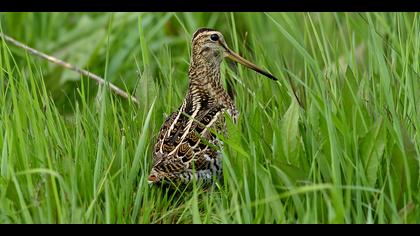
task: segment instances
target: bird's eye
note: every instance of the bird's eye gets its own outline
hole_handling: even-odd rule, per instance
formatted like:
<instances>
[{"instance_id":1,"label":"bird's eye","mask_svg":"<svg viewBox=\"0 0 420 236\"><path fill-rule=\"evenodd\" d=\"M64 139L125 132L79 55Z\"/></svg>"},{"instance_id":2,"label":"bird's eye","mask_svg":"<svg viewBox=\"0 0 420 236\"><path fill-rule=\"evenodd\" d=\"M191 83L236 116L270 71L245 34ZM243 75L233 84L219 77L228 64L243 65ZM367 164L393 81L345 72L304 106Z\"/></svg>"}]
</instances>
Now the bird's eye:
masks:
<instances>
[{"instance_id":1,"label":"bird's eye","mask_svg":"<svg viewBox=\"0 0 420 236\"><path fill-rule=\"evenodd\" d=\"M215 41L219 40L219 36L216 34L212 34L210 37L211 40L214 41Z\"/></svg>"}]
</instances>

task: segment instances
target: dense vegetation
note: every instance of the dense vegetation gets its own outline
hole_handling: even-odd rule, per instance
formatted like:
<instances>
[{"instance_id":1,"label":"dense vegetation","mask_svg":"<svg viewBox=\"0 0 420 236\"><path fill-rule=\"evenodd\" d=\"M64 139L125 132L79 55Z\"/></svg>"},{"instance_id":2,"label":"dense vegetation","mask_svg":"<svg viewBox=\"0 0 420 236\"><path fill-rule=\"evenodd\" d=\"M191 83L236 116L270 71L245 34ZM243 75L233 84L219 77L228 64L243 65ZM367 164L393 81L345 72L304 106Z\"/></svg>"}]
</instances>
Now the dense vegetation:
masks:
<instances>
[{"instance_id":1,"label":"dense vegetation","mask_svg":"<svg viewBox=\"0 0 420 236\"><path fill-rule=\"evenodd\" d=\"M420 17L416 13L114 13L1 13L0 30L22 42L101 76L139 98L139 106L117 96L85 77L36 57L4 41L0 43L0 223L420 223L419 189L420 147L420 80ZM233 50L276 75L281 80L274 82L239 65L226 61L222 68L223 81L235 100L240 112L238 125L228 124L229 136L225 139L224 160L224 183L207 190L195 185L189 191L173 192L149 186L146 179L151 166L151 151L158 131L166 116L178 108L186 92L191 36L196 29L204 26L220 30Z\"/></svg>"}]
</instances>

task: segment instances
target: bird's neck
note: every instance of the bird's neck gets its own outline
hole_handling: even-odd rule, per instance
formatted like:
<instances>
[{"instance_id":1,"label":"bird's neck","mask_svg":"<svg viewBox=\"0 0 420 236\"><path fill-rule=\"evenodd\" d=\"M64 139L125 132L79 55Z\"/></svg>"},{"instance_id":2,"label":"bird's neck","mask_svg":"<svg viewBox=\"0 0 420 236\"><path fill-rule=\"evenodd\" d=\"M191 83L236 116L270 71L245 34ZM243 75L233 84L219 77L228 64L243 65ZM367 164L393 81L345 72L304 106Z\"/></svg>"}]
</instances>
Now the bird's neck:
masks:
<instances>
[{"instance_id":1,"label":"bird's neck","mask_svg":"<svg viewBox=\"0 0 420 236\"><path fill-rule=\"evenodd\" d=\"M220 62L216 60L205 60L202 58L196 58L195 60L191 60L189 71L189 80L190 78L189 92L194 92L192 91L197 89L202 90L209 90L214 89L222 85L220 81L221 77L220 70Z\"/></svg>"},{"instance_id":2,"label":"bird's neck","mask_svg":"<svg viewBox=\"0 0 420 236\"><path fill-rule=\"evenodd\" d=\"M199 62L192 60L190 64L189 73L190 84L189 85L189 89L184 101L183 111L188 114L192 114L196 111L202 109L207 109L210 107L217 106L230 107L229 103L230 99L225 90L221 82L220 61L201 61Z\"/></svg>"}]
</instances>

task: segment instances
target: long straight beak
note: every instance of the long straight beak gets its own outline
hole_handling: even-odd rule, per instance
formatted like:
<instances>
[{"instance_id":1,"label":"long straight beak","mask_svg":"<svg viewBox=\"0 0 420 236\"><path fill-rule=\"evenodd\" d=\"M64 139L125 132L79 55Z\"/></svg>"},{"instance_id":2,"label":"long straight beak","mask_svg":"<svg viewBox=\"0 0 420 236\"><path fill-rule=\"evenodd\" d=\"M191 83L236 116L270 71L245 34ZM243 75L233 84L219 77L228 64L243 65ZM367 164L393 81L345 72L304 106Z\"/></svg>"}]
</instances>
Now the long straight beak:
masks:
<instances>
[{"instance_id":1,"label":"long straight beak","mask_svg":"<svg viewBox=\"0 0 420 236\"><path fill-rule=\"evenodd\" d=\"M225 50L226 56L230 59L239 63L259 73L264 75L273 80L277 81L278 79L268 72L260 68L251 62L245 59L239 55L234 52L225 45L222 42L221 44L222 46Z\"/></svg>"}]
</instances>

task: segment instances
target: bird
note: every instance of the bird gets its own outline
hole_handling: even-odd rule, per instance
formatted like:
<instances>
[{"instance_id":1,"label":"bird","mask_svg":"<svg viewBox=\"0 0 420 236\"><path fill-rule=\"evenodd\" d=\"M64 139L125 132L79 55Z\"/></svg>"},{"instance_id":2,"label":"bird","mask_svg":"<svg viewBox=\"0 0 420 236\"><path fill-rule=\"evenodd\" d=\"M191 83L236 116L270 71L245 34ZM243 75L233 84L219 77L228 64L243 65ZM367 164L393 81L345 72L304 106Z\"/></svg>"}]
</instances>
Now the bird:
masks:
<instances>
[{"instance_id":1,"label":"bird","mask_svg":"<svg viewBox=\"0 0 420 236\"><path fill-rule=\"evenodd\" d=\"M189 184L193 179L207 183L212 183L216 180L221 180L223 171L222 164L222 154L223 142L218 138L217 134L227 135L225 111L236 125L239 113L233 99L228 94L222 85L220 67L224 58L228 58L245 66L273 80L278 80L276 77L235 53L228 47L222 33L212 28L200 28L192 35L190 61L188 73L189 81L188 91L179 109L167 117L159 131L153 150L153 164L149 175L147 179L150 184Z\"/></svg>"}]
</instances>

